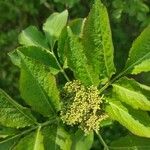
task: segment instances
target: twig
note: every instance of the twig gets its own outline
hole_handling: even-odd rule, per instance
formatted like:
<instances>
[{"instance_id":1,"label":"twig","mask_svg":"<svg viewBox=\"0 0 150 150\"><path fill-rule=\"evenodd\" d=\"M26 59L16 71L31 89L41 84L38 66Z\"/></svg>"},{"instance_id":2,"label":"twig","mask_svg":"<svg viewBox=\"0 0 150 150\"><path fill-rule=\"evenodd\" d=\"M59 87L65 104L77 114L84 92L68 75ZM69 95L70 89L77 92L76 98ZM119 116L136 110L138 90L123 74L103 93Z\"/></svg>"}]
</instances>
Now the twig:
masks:
<instances>
[{"instance_id":1,"label":"twig","mask_svg":"<svg viewBox=\"0 0 150 150\"><path fill-rule=\"evenodd\" d=\"M26 134L32 131L37 129L37 128L41 127L41 128L50 124L56 121L56 118L55 118L53 119L52 119L43 123L40 124L31 128L24 131L20 133L10 137L1 141L0 140L0 144L1 144L8 141L21 136Z\"/></svg>"},{"instance_id":2,"label":"twig","mask_svg":"<svg viewBox=\"0 0 150 150\"><path fill-rule=\"evenodd\" d=\"M101 144L104 146L104 150L109 150L109 149L107 145L100 134L96 131L95 132L97 135Z\"/></svg>"},{"instance_id":3,"label":"twig","mask_svg":"<svg viewBox=\"0 0 150 150\"><path fill-rule=\"evenodd\" d=\"M51 52L53 56L56 61L57 64L60 69L61 73L64 75L65 79L69 82L70 80L64 70L61 66L55 55L53 48L55 46L51 46Z\"/></svg>"}]
</instances>

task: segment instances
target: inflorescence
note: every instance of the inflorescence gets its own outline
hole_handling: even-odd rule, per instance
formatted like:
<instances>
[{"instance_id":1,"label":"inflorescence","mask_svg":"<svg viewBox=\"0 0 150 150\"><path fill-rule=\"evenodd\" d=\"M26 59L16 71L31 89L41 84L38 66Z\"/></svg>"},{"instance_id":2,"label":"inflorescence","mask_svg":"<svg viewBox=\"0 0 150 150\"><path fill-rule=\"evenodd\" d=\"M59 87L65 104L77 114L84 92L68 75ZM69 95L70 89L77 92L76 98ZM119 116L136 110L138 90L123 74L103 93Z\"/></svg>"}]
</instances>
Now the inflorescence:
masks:
<instances>
[{"instance_id":1,"label":"inflorescence","mask_svg":"<svg viewBox=\"0 0 150 150\"><path fill-rule=\"evenodd\" d=\"M87 134L91 131L98 131L100 122L101 121L106 118L106 116L102 111L100 106L102 102L102 98L99 95L99 94L97 87L92 86L88 87L83 86L80 81L76 80L73 81L69 82L67 82L63 90L62 94L62 98L63 104L61 112L61 117L62 121L68 125L74 126L72 125L77 125Z\"/></svg>"}]
</instances>

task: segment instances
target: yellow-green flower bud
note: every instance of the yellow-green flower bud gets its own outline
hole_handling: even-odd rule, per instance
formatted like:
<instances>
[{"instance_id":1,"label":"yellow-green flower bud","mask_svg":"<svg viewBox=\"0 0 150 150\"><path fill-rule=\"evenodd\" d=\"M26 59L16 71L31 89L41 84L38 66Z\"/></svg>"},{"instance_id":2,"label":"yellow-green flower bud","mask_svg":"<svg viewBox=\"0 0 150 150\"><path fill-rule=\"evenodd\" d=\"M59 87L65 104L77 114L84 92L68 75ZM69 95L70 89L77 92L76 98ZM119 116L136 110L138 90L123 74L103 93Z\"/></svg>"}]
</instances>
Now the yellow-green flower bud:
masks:
<instances>
[{"instance_id":1,"label":"yellow-green flower bud","mask_svg":"<svg viewBox=\"0 0 150 150\"><path fill-rule=\"evenodd\" d=\"M65 86L63 91L62 98L63 104L61 112L61 117L62 121L68 125L77 125L87 134L91 131L96 130L94 131L98 131L99 129L99 125L100 121L104 118L103 115L100 105L102 103L102 99L99 95L99 94L97 87L92 86L88 87L83 86L80 81L76 80L75 81L69 82L67 82Z\"/></svg>"}]
</instances>

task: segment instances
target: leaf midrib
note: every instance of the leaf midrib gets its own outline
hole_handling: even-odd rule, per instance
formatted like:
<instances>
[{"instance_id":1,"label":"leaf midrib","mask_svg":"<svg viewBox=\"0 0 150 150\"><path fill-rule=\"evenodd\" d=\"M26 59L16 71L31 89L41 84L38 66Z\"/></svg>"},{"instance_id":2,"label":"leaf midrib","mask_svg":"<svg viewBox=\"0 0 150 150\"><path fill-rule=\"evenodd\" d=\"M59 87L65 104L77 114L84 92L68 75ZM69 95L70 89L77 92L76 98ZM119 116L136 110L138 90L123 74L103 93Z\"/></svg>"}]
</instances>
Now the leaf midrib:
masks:
<instances>
[{"instance_id":1,"label":"leaf midrib","mask_svg":"<svg viewBox=\"0 0 150 150\"><path fill-rule=\"evenodd\" d=\"M126 73L130 68L135 67L133 66L140 62L146 57L150 54L150 52L148 53L142 57L137 61L132 64L130 64L132 65L126 68L126 66L123 71L118 74L111 82L112 83L121 77L126 74ZM127 65L127 64L126 63L126 65Z\"/></svg>"},{"instance_id":2,"label":"leaf midrib","mask_svg":"<svg viewBox=\"0 0 150 150\"><path fill-rule=\"evenodd\" d=\"M141 123L137 120L136 120L133 118L132 117L132 115L131 115L124 110L120 108L120 107L116 105L112 102L109 102L110 105L111 103L110 107L112 105L118 109L118 110L123 112L124 113L129 116L136 122L141 125L145 128L148 129L149 128L150 130L150 127L146 127Z\"/></svg>"},{"instance_id":3,"label":"leaf midrib","mask_svg":"<svg viewBox=\"0 0 150 150\"><path fill-rule=\"evenodd\" d=\"M131 66L127 67L122 73L123 74L128 71L128 70L136 65L141 62L142 62L142 60L148 56L149 54L150 56L150 52L148 53L133 63L132 62ZM128 62L127 61L127 63L128 63Z\"/></svg>"},{"instance_id":4,"label":"leaf midrib","mask_svg":"<svg viewBox=\"0 0 150 150\"><path fill-rule=\"evenodd\" d=\"M150 102L148 100L147 100L146 99L148 99L146 97L140 93L137 93L137 92L126 88L118 85L117 84L113 84L113 86L115 86L126 91L130 93L135 93L137 96L137 94L141 96L138 97L145 97L145 99L141 101L140 103L140 101L135 101L138 102L140 107L141 103L142 102L146 103L145 102L145 100L147 101L148 102L149 102L149 106L150 106ZM145 104L147 105L147 103Z\"/></svg>"},{"instance_id":5,"label":"leaf midrib","mask_svg":"<svg viewBox=\"0 0 150 150\"><path fill-rule=\"evenodd\" d=\"M37 148L38 144L38 137L39 139L40 129L42 127L39 127L37 131L37 133L35 137L35 140L33 150L37 150L38 146Z\"/></svg>"}]
</instances>

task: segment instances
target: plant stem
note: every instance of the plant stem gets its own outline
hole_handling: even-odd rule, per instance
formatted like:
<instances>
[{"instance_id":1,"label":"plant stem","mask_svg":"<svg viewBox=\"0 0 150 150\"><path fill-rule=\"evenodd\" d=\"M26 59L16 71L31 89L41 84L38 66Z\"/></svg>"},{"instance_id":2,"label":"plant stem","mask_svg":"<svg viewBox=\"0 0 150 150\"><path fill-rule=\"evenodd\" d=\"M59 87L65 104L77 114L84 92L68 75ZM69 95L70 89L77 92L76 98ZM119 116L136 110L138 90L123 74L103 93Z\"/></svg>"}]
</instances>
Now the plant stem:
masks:
<instances>
[{"instance_id":1,"label":"plant stem","mask_svg":"<svg viewBox=\"0 0 150 150\"><path fill-rule=\"evenodd\" d=\"M109 86L119 78L123 75L124 72L123 72L119 74L110 81L105 84L99 91L99 94L101 94L104 90L108 88L108 86Z\"/></svg>"},{"instance_id":2,"label":"plant stem","mask_svg":"<svg viewBox=\"0 0 150 150\"><path fill-rule=\"evenodd\" d=\"M35 126L20 133L10 137L1 141L0 140L0 144L1 144L8 141L21 136L26 134L34 130L35 130L40 127L41 128L50 124L56 121L56 118L54 118L50 120L43 123L39 123L39 125Z\"/></svg>"},{"instance_id":3,"label":"plant stem","mask_svg":"<svg viewBox=\"0 0 150 150\"><path fill-rule=\"evenodd\" d=\"M104 146L104 150L109 150L109 149L107 145L100 134L96 131L95 132L97 135L101 144Z\"/></svg>"},{"instance_id":4,"label":"plant stem","mask_svg":"<svg viewBox=\"0 0 150 150\"><path fill-rule=\"evenodd\" d=\"M70 80L64 70L61 66L54 53L53 48L52 46L51 48L51 52L56 61L57 64L60 69L61 73L64 75L65 79L69 82Z\"/></svg>"},{"instance_id":5,"label":"plant stem","mask_svg":"<svg viewBox=\"0 0 150 150\"><path fill-rule=\"evenodd\" d=\"M107 82L99 91L99 95L100 94L110 85L111 85L111 82Z\"/></svg>"},{"instance_id":6,"label":"plant stem","mask_svg":"<svg viewBox=\"0 0 150 150\"><path fill-rule=\"evenodd\" d=\"M124 76L126 72L132 67L137 63L132 64L130 67L129 67L121 72L110 81L103 86L99 91L99 93L101 93L109 86L119 78L123 76L123 74Z\"/></svg>"}]
</instances>

